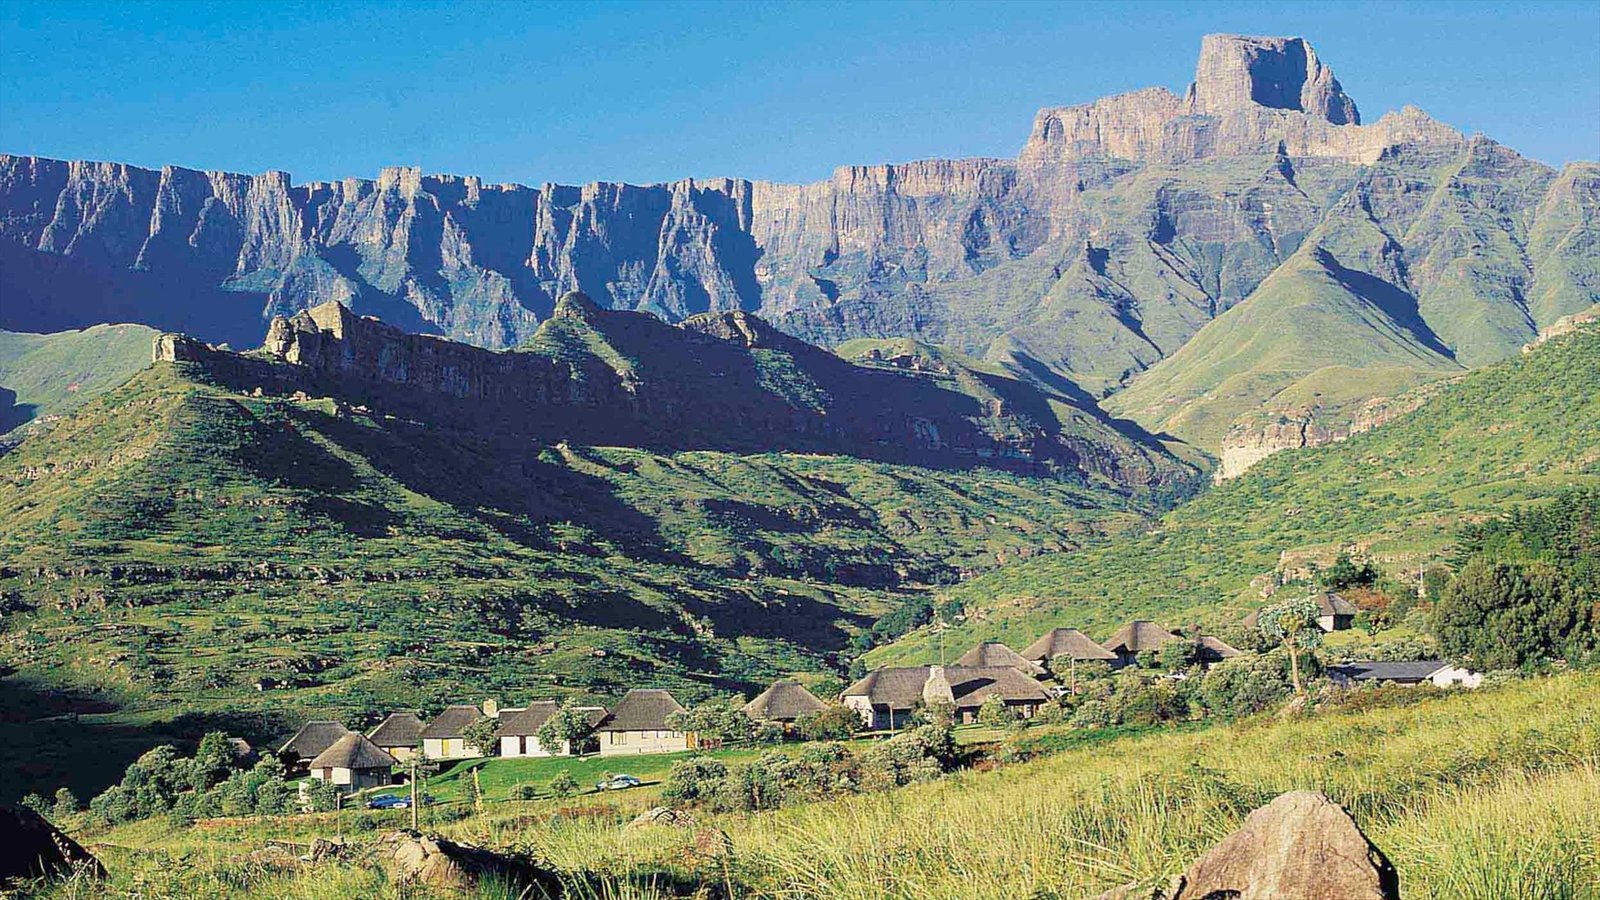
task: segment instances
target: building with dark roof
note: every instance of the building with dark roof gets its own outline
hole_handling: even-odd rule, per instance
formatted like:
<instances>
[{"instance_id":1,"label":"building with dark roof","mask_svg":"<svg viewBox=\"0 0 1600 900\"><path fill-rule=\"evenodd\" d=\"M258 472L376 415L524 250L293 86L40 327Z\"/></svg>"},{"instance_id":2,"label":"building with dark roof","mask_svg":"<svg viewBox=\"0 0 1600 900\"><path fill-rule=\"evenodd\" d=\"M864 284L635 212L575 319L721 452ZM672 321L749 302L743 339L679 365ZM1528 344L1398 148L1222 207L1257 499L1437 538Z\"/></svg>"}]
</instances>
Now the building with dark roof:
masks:
<instances>
[{"instance_id":1,"label":"building with dark roof","mask_svg":"<svg viewBox=\"0 0 1600 900\"><path fill-rule=\"evenodd\" d=\"M1200 636L1196 641L1197 660L1204 666L1208 667L1224 660L1242 655L1243 653L1215 636Z\"/></svg>"},{"instance_id":2,"label":"building with dark roof","mask_svg":"<svg viewBox=\"0 0 1600 900\"><path fill-rule=\"evenodd\" d=\"M1441 660L1419 661L1361 661L1327 666L1328 677L1336 684L1347 687L1363 684L1377 684L1386 683L1408 685L1430 683L1440 687L1458 686L1478 687L1482 680L1482 675Z\"/></svg>"},{"instance_id":3,"label":"building with dark roof","mask_svg":"<svg viewBox=\"0 0 1600 900\"><path fill-rule=\"evenodd\" d=\"M405 762L417 754L425 724L415 713L407 711L399 711L391 713L371 731L366 735L370 741L398 761Z\"/></svg>"},{"instance_id":4,"label":"building with dark roof","mask_svg":"<svg viewBox=\"0 0 1600 900\"><path fill-rule=\"evenodd\" d=\"M1116 656L1118 666L1125 666L1134 663L1138 654L1148 651L1158 650L1162 645L1182 638L1146 620L1135 620L1117 630L1102 646Z\"/></svg>"},{"instance_id":5,"label":"building with dark roof","mask_svg":"<svg viewBox=\"0 0 1600 900\"><path fill-rule=\"evenodd\" d=\"M1025 658L1004 644L997 642L983 642L971 649L956 661L956 665L972 667L1011 667L1036 676L1044 674L1043 666Z\"/></svg>"},{"instance_id":6,"label":"building with dark roof","mask_svg":"<svg viewBox=\"0 0 1600 900\"><path fill-rule=\"evenodd\" d=\"M1350 629L1359 609L1336 593L1325 592L1312 598L1318 607L1317 625L1325 632Z\"/></svg>"},{"instance_id":7,"label":"building with dark roof","mask_svg":"<svg viewBox=\"0 0 1600 900\"><path fill-rule=\"evenodd\" d=\"M561 746L553 750L542 746L537 733L548 719L561 708L556 701L535 701L522 709L508 709L501 711L500 745L499 754L505 757L546 757L554 755L572 755L573 749L569 742L563 742ZM577 711L585 715L591 728L597 727L605 718L607 711L602 707L576 707Z\"/></svg>"},{"instance_id":8,"label":"building with dark roof","mask_svg":"<svg viewBox=\"0 0 1600 900\"><path fill-rule=\"evenodd\" d=\"M482 757L488 754L464 741L465 729L485 716L475 705L465 704L448 706L420 732L424 758L431 760L450 760Z\"/></svg>"},{"instance_id":9,"label":"building with dark roof","mask_svg":"<svg viewBox=\"0 0 1600 900\"><path fill-rule=\"evenodd\" d=\"M348 794L391 783L392 769L397 760L359 732L348 732L309 763L309 771L313 778L333 784L342 793Z\"/></svg>"},{"instance_id":10,"label":"building with dark roof","mask_svg":"<svg viewBox=\"0 0 1600 900\"><path fill-rule=\"evenodd\" d=\"M996 696L1023 717L1030 717L1050 698L1032 676L1014 667L940 666L913 667L887 667L873 671L847 688L841 695L842 702L859 713L867 729L878 730L904 727L915 708L925 703L948 702L955 706L958 722L973 723L984 700Z\"/></svg>"},{"instance_id":11,"label":"building with dark roof","mask_svg":"<svg viewBox=\"0 0 1600 900\"><path fill-rule=\"evenodd\" d=\"M278 756L289 769L300 770L350 731L339 722L329 720L313 720L307 722L287 741L278 749Z\"/></svg>"},{"instance_id":12,"label":"building with dark roof","mask_svg":"<svg viewBox=\"0 0 1600 900\"><path fill-rule=\"evenodd\" d=\"M797 681L777 681L744 706L743 711L753 719L792 725L802 716L822 711L827 705Z\"/></svg>"},{"instance_id":13,"label":"building with dark roof","mask_svg":"<svg viewBox=\"0 0 1600 900\"><path fill-rule=\"evenodd\" d=\"M689 749L687 733L672 729L667 723L668 716L686 710L668 691L657 689L635 689L629 691L605 717L597 729L601 756L674 752Z\"/></svg>"}]
</instances>

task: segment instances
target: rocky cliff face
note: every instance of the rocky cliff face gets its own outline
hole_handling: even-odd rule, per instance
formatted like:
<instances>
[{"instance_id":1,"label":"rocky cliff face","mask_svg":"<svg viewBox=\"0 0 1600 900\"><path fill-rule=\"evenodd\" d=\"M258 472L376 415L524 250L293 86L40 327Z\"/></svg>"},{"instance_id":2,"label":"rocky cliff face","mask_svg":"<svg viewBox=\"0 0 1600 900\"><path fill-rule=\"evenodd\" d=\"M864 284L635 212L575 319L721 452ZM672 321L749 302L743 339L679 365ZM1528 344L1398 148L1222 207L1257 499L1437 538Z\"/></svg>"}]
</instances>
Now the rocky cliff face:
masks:
<instances>
[{"instance_id":1,"label":"rocky cliff face","mask_svg":"<svg viewBox=\"0 0 1600 900\"><path fill-rule=\"evenodd\" d=\"M1600 282L1578 257L1594 240L1597 200L1590 171L1557 173L1486 141L1472 141L1411 107L1366 125L1331 71L1304 40L1213 35L1204 40L1194 82L1181 96L1161 87L1040 113L1019 157L841 168L827 181L802 186L723 178L654 185L518 186L392 167L373 179L294 185L283 172L251 176L0 155L0 243L7 300L0 327L48 331L108 319L137 320L241 345L254 342L264 321L332 300L399 326L495 349L530 340L565 291L582 291L610 309L648 311L674 322L705 312L751 311L813 343L909 335L1028 371L1066 378L1090 394L1104 394L1177 350L1202 326L1249 295L1333 212L1375 222L1374 256L1345 263L1425 300L1423 314L1474 359L1511 351L1544 324L1600 298ZM1462 309L1453 303L1463 278L1496 283Z\"/></svg>"},{"instance_id":2,"label":"rocky cliff face","mask_svg":"<svg viewBox=\"0 0 1600 900\"><path fill-rule=\"evenodd\" d=\"M249 394L324 396L425 425L554 442L750 452L776 450L828 452L941 466L990 466L1117 485L1127 490L1182 492L1198 473L1135 428L1108 420L1091 403L1070 416L1061 414L1075 401L994 372L970 369L956 362L928 371L855 364L785 334L745 311L697 314L675 327L645 313L603 309L582 293L563 296L524 349L493 351L429 335L411 334L332 302L272 319L260 350L242 354L216 348L192 337L167 333L154 338L154 361L197 365L209 379Z\"/></svg>"}]
</instances>

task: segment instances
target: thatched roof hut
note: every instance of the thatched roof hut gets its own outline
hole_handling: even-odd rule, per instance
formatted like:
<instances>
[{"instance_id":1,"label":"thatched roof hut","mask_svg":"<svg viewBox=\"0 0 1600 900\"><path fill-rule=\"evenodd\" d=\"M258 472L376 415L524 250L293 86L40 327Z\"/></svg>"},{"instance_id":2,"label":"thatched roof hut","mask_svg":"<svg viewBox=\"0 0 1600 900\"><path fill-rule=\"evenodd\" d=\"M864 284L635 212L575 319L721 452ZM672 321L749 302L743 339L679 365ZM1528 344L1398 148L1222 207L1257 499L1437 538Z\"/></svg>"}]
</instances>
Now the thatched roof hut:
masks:
<instances>
[{"instance_id":1,"label":"thatched roof hut","mask_svg":"<svg viewBox=\"0 0 1600 900\"><path fill-rule=\"evenodd\" d=\"M310 762L310 769L387 770L397 764L395 759L369 739L357 732L348 732Z\"/></svg>"},{"instance_id":2,"label":"thatched roof hut","mask_svg":"<svg viewBox=\"0 0 1600 900\"><path fill-rule=\"evenodd\" d=\"M1043 674L1043 667L1019 654L1003 643L995 642L983 642L974 647L958 659L956 664L962 666L994 667L998 666L1011 667L1034 674Z\"/></svg>"},{"instance_id":3,"label":"thatched roof hut","mask_svg":"<svg viewBox=\"0 0 1600 900\"><path fill-rule=\"evenodd\" d=\"M1020 655L1030 661L1046 663L1060 656L1066 656L1079 661L1111 661L1116 659L1116 655L1095 642L1079 630L1070 628L1054 628L1047 632L1025 649Z\"/></svg>"},{"instance_id":4,"label":"thatched roof hut","mask_svg":"<svg viewBox=\"0 0 1600 900\"><path fill-rule=\"evenodd\" d=\"M381 748L415 748L420 741L425 724L415 713L407 711L399 711L391 713L366 736L372 743Z\"/></svg>"},{"instance_id":5,"label":"thatched roof hut","mask_svg":"<svg viewBox=\"0 0 1600 900\"><path fill-rule=\"evenodd\" d=\"M823 702L797 681L777 681L744 706L744 712L753 719L791 723L805 715L823 710L827 707Z\"/></svg>"},{"instance_id":6,"label":"thatched roof hut","mask_svg":"<svg viewBox=\"0 0 1600 900\"><path fill-rule=\"evenodd\" d=\"M342 723L330 720L313 720L307 722L287 741L278 750L279 756L302 762L312 760L344 736L350 732Z\"/></svg>"},{"instance_id":7,"label":"thatched roof hut","mask_svg":"<svg viewBox=\"0 0 1600 900\"><path fill-rule=\"evenodd\" d=\"M1171 641L1182 640L1178 636L1147 620L1135 620L1117 630L1102 646L1120 657L1136 655L1149 650L1154 650Z\"/></svg>"},{"instance_id":8,"label":"thatched roof hut","mask_svg":"<svg viewBox=\"0 0 1600 900\"><path fill-rule=\"evenodd\" d=\"M635 689L627 692L601 723L597 731L606 732L647 731L673 731L667 723L668 716L686 710L668 691L660 689Z\"/></svg>"},{"instance_id":9,"label":"thatched roof hut","mask_svg":"<svg viewBox=\"0 0 1600 900\"><path fill-rule=\"evenodd\" d=\"M424 739L439 740L461 738L466 728L484 717L481 711L474 705L465 704L448 706L421 731L420 737Z\"/></svg>"}]
</instances>

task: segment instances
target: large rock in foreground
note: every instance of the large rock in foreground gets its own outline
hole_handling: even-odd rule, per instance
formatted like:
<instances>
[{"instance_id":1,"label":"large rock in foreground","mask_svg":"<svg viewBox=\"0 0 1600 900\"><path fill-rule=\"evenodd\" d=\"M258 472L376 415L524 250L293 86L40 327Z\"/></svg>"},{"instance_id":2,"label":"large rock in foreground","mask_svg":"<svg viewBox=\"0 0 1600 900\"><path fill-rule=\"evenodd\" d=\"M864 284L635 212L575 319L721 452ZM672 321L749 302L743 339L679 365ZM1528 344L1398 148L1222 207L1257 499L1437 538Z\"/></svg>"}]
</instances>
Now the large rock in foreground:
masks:
<instances>
[{"instance_id":1,"label":"large rock in foreground","mask_svg":"<svg viewBox=\"0 0 1600 900\"><path fill-rule=\"evenodd\" d=\"M382 840L383 856L389 866L391 878L396 884L425 886L440 891L470 894L477 891L481 882L489 877L517 886L536 886L548 893L559 894L561 888L556 876L524 858L501 854L435 837L394 831Z\"/></svg>"},{"instance_id":2,"label":"large rock in foreground","mask_svg":"<svg viewBox=\"0 0 1600 900\"><path fill-rule=\"evenodd\" d=\"M1185 870L1182 886L1172 900L1205 900L1216 896L1243 900L1399 900L1398 874L1383 853L1367 839L1353 820L1340 806L1318 792L1299 791L1284 794L1250 814L1241 827Z\"/></svg>"},{"instance_id":3,"label":"large rock in foreground","mask_svg":"<svg viewBox=\"0 0 1600 900\"><path fill-rule=\"evenodd\" d=\"M1351 817L1337 804L1318 792L1299 791L1286 793L1248 815L1241 827L1196 861L1164 891L1129 884L1100 895L1099 900L1400 900L1398 873L1382 852L1367 839Z\"/></svg>"},{"instance_id":4,"label":"large rock in foreground","mask_svg":"<svg viewBox=\"0 0 1600 900\"><path fill-rule=\"evenodd\" d=\"M99 862L82 847L40 815L24 807L0 806L0 885L12 881L67 874L77 868L85 867L98 877L105 874Z\"/></svg>"}]
</instances>

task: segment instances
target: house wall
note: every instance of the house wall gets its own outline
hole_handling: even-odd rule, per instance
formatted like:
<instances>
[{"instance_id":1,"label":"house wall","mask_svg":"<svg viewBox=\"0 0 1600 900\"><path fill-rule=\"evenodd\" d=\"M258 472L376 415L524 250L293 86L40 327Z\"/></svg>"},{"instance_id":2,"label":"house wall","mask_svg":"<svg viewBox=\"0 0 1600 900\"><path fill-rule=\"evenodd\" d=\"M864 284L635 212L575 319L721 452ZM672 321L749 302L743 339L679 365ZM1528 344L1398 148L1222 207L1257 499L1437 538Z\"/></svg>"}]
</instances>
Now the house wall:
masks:
<instances>
[{"instance_id":1,"label":"house wall","mask_svg":"<svg viewBox=\"0 0 1600 900\"><path fill-rule=\"evenodd\" d=\"M843 704L856 712L860 716L865 728L869 730L888 730L906 727L909 722L912 710L908 708L895 708L891 711L889 707L880 705L874 706L868 697L857 695L843 697Z\"/></svg>"},{"instance_id":2,"label":"house wall","mask_svg":"<svg viewBox=\"0 0 1600 900\"><path fill-rule=\"evenodd\" d=\"M1448 687L1457 686L1469 688L1476 688L1481 685L1483 678L1482 674L1457 666L1446 666L1435 672L1430 678L1433 684L1439 687Z\"/></svg>"},{"instance_id":3,"label":"house wall","mask_svg":"<svg viewBox=\"0 0 1600 900\"><path fill-rule=\"evenodd\" d=\"M417 755L417 749L413 746L397 746L393 747L381 746L379 748L386 751L399 762L405 762L411 759Z\"/></svg>"},{"instance_id":4,"label":"house wall","mask_svg":"<svg viewBox=\"0 0 1600 900\"><path fill-rule=\"evenodd\" d=\"M635 755L657 753L679 752L689 748L685 732L648 730L644 731L600 731L600 756Z\"/></svg>"},{"instance_id":5,"label":"house wall","mask_svg":"<svg viewBox=\"0 0 1600 900\"><path fill-rule=\"evenodd\" d=\"M500 736L500 756L505 757L548 757L556 755L544 749L536 735L525 736ZM570 751L570 743L564 741L559 755L568 755Z\"/></svg>"},{"instance_id":6,"label":"house wall","mask_svg":"<svg viewBox=\"0 0 1600 900\"><path fill-rule=\"evenodd\" d=\"M431 738L423 740L423 754L425 758L432 760L446 760L476 758L483 756L477 749L469 746L460 738L450 738L442 739Z\"/></svg>"},{"instance_id":7,"label":"house wall","mask_svg":"<svg viewBox=\"0 0 1600 900\"><path fill-rule=\"evenodd\" d=\"M389 772L385 769L352 769L336 767L313 769L310 776L317 780L330 782L343 793L348 794L369 788L388 785L391 780Z\"/></svg>"},{"instance_id":8,"label":"house wall","mask_svg":"<svg viewBox=\"0 0 1600 900\"><path fill-rule=\"evenodd\" d=\"M1317 622L1319 628L1325 632L1330 632L1350 629L1353 624L1353 616L1347 615L1325 615L1318 617Z\"/></svg>"}]
</instances>

